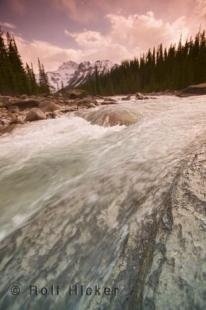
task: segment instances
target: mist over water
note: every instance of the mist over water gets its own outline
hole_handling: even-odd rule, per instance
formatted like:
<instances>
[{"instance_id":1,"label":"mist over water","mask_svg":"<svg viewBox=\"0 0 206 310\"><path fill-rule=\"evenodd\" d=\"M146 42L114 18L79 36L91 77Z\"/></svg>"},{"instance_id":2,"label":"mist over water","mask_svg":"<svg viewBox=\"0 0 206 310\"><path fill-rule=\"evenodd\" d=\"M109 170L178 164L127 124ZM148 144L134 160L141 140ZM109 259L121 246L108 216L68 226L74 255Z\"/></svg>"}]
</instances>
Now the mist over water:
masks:
<instances>
[{"instance_id":1,"label":"mist over water","mask_svg":"<svg viewBox=\"0 0 206 310\"><path fill-rule=\"evenodd\" d=\"M154 263L154 247L160 226L160 219L164 218L169 227L174 223L166 212L170 205L169 198L176 187L181 170L190 160L192 155L201 153L202 162L206 162L206 156L202 149L206 140L206 96L185 98L178 98L170 96L161 96L156 99L124 102L109 108L114 109L123 108L139 115L139 122L128 127L123 126L105 127L94 125L79 117L69 116L53 120L47 120L22 126L11 134L0 137L0 270L1 274L0 289L0 308L6 305L10 309L47 309L112 309L139 309L137 303L141 303L143 309L148 309L146 302L153 302L158 309L167 309L163 296L158 303L151 292L151 288L145 284L148 274ZM120 293L116 296L69 296L69 285L79 283L89 286L97 284L101 286L118 287ZM42 285L60 284L64 292L58 296L38 296L33 298L26 293L26 287L35 283ZM7 294L7 287L14 282L20 282L24 292L16 298ZM193 190L201 194L204 190L200 183L193 180ZM204 302L199 301L200 309ZM170 289L171 295L176 290Z\"/></svg>"}]
</instances>

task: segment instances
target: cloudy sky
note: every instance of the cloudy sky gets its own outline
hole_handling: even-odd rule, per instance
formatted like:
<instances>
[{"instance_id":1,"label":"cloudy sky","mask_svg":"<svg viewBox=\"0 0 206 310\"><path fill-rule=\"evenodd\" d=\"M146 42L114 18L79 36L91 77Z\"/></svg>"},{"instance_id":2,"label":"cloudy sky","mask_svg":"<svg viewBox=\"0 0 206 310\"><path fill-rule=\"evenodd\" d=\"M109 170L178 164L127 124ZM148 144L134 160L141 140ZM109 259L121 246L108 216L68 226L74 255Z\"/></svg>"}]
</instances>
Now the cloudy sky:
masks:
<instances>
[{"instance_id":1,"label":"cloudy sky","mask_svg":"<svg viewBox=\"0 0 206 310\"><path fill-rule=\"evenodd\" d=\"M0 24L4 30L9 30L15 34L20 52L24 61L36 63L38 56L44 64L47 70L54 70L65 61L72 60L79 62L83 60L110 59L115 62L119 62L139 55L150 47L156 46L161 43L168 45L179 40L181 35L183 39L192 35L200 29L206 28L206 0L87 0L0 0Z\"/></svg>"}]
</instances>

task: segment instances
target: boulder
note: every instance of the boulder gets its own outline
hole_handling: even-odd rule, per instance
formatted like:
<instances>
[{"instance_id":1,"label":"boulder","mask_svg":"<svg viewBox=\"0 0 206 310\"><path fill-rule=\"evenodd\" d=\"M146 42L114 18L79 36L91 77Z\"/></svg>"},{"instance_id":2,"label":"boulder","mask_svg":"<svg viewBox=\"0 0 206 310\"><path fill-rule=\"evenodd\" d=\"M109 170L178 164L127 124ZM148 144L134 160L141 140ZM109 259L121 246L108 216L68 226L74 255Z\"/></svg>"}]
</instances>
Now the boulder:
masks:
<instances>
[{"instance_id":1,"label":"boulder","mask_svg":"<svg viewBox=\"0 0 206 310\"><path fill-rule=\"evenodd\" d=\"M58 117L59 116L57 112L56 114L55 110L54 112L47 112L46 114L46 118L49 119L54 119Z\"/></svg>"},{"instance_id":2,"label":"boulder","mask_svg":"<svg viewBox=\"0 0 206 310\"><path fill-rule=\"evenodd\" d=\"M39 102L38 100L32 99L25 99L27 100L20 99L22 100L18 99L10 99L5 105L8 109L12 108L12 106L18 107L21 111L22 110L30 108L38 108L40 103Z\"/></svg>"},{"instance_id":3,"label":"boulder","mask_svg":"<svg viewBox=\"0 0 206 310\"><path fill-rule=\"evenodd\" d=\"M11 122L11 118L8 116L1 116L0 119L0 125L3 127L8 126Z\"/></svg>"},{"instance_id":4,"label":"boulder","mask_svg":"<svg viewBox=\"0 0 206 310\"><path fill-rule=\"evenodd\" d=\"M53 112L60 109L60 108L61 107L53 102L42 102L39 104L39 108L44 112Z\"/></svg>"},{"instance_id":5,"label":"boulder","mask_svg":"<svg viewBox=\"0 0 206 310\"><path fill-rule=\"evenodd\" d=\"M193 96L202 95L206 95L206 83L200 83L202 84L198 84L189 86L178 93L177 95L181 97Z\"/></svg>"},{"instance_id":6,"label":"boulder","mask_svg":"<svg viewBox=\"0 0 206 310\"><path fill-rule=\"evenodd\" d=\"M16 126L15 124L10 124L6 126L2 126L0 123L0 136L4 134L12 132L13 130Z\"/></svg>"},{"instance_id":7,"label":"boulder","mask_svg":"<svg viewBox=\"0 0 206 310\"><path fill-rule=\"evenodd\" d=\"M136 93L135 98L138 100L143 100L150 99L150 97L146 96L144 96L144 95L140 93Z\"/></svg>"},{"instance_id":8,"label":"boulder","mask_svg":"<svg viewBox=\"0 0 206 310\"><path fill-rule=\"evenodd\" d=\"M24 119L23 115L16 114L12 113L11 115L10 113L10 120L11 118L10 124L24 124Z\"/></svg>"},{"instance_id":9,"label":"boulder","mask_svg":"<svg viewBox=\"0 0 206 310\"><path fill-rule=\"evenodd\" d=\"M88 95L87 94L85 90L79 89L71 89L66 87L64 88L57 93L57 97L58 95L71 99L79 99L83 98Z\"/></svg>"},{"instance_id":10,"label":"boulder","mask_svg":"<svg viewBox=\"0 0 206 310\"><path fill-rule=\"evenodd\" d=\"M10 99L12 98L8 96L0 96L0 106L4 106L4 107L8 104Z\"/></svg>"},{"instance_id":11,"label":"boulder","mask_svg":"<svg viewBox=\"0 0 206 310\"><path fill-rule=\"evenodd\" d=\"M124 125L128 126L133 124L136 123L140 116L132 111L126 110L128 109L118 107L118 109L110 109L109 107L105 107L95 111L90 111L85 113L83 112L79 112L75 114L77 115L84 118L92 124L101 125L99 126L109 127L119 125Z\"/></svg>"},{"instance_id":12,"label":"boulder","mask_svg":"<svg viewBox=\"0 0 206 310\"><path fill-rule=\"evenodd\" d=\"M37 108L34 108L30 110L26 115L25 121L31 122L33 121L44 120L46 119L46 115L45 114L41 109Z\"/></svg>"},{"instance_id":13,"label":"boulder","mask_svg":"<svg viewBox=\"0 0 206 310\"><path fill-rule=\"evenodd\" d=\"M117 102L115 99L111 98L105 98L103 102L100 104L105 105L107 105L116 104Z\"/></svg>"},{"instance_id":14,"label":"boulder","mask_svg":"<svg viewBox=\"0 0 206 310\"><path fill-rule=\"evenodd\" d=\"M60 112L65 113L74 112L72 111L77 111L78 110L77 106L73 106L67 107L68 106L64 107L64 108L60 110Z\"/></svg>"},{"instance_id":15,"label":"boulder","mask_svg":"<svg viewBox=\"0 0 206 310\"><path fill-rule=\"evenodd\" d=\"M70 98L69 100L65 100L62 102L62 104L67 106L72 106L72 105L75 105L75 102L76 102L75 100L71 100ZM76 100L77 100L77 99Z\"/></svg>"},{"instance_id":16,"label":"boulder","mask_svg":"<svg viewBox=\"0 0 206 310\"><path fill-rule=\"evenodd\" d=\"M131 100L131 96L129 95L126 97L124 97L120 100L126 101Z\"/></svg>"},{"instance_id":17,"label":"boulder","mask_svg":"<svg viewBox=\"0 0 206 310\"><path fill-rule=\"evenodd\" d=\"M18 113L19 111L19 110L18 106L12 105L11 106L7 106L9 107L7 108L9 112L14 113Z\"/></svg>"},{"instance_id":18,"label":"boulder","mask_svg":"<svg viewBox=\"0 0 206 310\"><path fill-rule=\"evenodd\" d=\"M97 103L97 101L93 99L88 98L84 98L86 99L83 99L75 101L75 102L77 106L78 107L82 107L91 108L96 107Z\"/></svg>"},{"instance_id":19,"label":"boulder","mask_svg":"<svg viewBox=\"0 0 206 310\"><path fill-rule=\"evenodd\" d=\"M24 94L20 96L22 97L20 98L24 99L28 99L28 96Z\"/></svg>"}]
</instances>

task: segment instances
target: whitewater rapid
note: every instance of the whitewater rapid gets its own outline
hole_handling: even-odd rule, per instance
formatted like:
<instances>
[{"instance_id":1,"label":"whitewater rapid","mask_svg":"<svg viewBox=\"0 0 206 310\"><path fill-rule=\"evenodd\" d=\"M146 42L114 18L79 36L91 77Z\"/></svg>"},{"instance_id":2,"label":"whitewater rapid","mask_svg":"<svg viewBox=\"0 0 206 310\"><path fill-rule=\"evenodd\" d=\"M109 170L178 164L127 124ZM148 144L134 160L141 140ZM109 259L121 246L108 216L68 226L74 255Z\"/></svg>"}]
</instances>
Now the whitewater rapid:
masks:
<instances>
[{"instance_id":1,"label":"whitewater rapid","mask_svg":"<svg viewBox=\"0 0 206 310\"><path fill-rule=\"evenodd\" d=\"M144 300L140 286L145 281L142 275L146 272L142 260L147 247L145 242L150 242L151 224L155 214L160 218L165 206L165 200L173 185L179 171L196 151L206 140L206 96L185 98L179 98L171 96L162 96L150 100L121 102L110 109L122 107L140 115L137 123L128 127L124 126L104 127L91 124L82 118L70 115L54 120L47 120L21 126L11 133L0 137L0 270L1 274L0 287L0 308L5 305L10 309L64 309L150 309L145 306L135 308L136 303ZM69 284L80 283L91 286L95 284L119 288L119 296L68 296ZM27 295L26 291L29 285L35 283L46 285L57 283L64 288L61 296L33 297ZM8 295L7 288L12 282L20 282L23 292L16 298ZM164 302L156 309L164 309Z\"/></svg>"}]
</instances>

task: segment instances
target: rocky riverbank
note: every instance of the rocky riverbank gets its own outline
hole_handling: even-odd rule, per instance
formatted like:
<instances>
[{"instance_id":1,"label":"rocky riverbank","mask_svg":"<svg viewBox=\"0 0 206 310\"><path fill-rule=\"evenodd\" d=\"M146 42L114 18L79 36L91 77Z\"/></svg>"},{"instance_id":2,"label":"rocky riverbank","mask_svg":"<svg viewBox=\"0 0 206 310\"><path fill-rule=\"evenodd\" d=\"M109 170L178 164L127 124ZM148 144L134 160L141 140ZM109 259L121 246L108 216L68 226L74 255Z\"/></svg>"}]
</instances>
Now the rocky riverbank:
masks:
<instances>
[{"instance_id":1,"label":"rocky riverbank","mask_svg":"<svg viewBox=\"0 0 206 310\"><path fill-rule=\"evenodd\" d=\"M117 102L113 99L108 99L101 98L101 99L89 96L82 98L76 98L70 99L52 96L46 97L29 97L25 96L17 97L4 96L0 96L0 135L11 131L18 125L25 124L26 122L30 122L52 118L56 118L68 113L76 111L80 111L102 105L113 104Z\"/></svg>"},{"instance_id":2,"label":"rocky riverbank","mask_svg":"<svg viewBox=\"0 0 206 310\"><path fill-rule=\"evenodd\" d=\"M97 96L89 96L84 91L78 90L70 90L65 93L57 93L57 95L47 96L29 96L23 95L18 97L4 96L0 96L0 135L12 131L16 126L30 122L41 120L58 118L67 113L76 112L77 115L87 119L95 124L106 126L113 126L118 124L123 125L129 125L136 122L136 116L126 115L122 110L121 115L114 111L111 116L107 109L103 118L99 120L98 118L98 110L91 114L91 117L87 117L89 113L85 113L86 110L100 106L114 105L120 102L131 101L133 98L136 102L152 99L157 99L157 97L164 95L171 95L180 97L184 97L194 95L201 95L205 94L205 90L206 84L200 84L198 85L191 86L181 91L170 91L158 92L143 94L139 93L126 95L119 98L119 100L113 98Z\"/></svg>"},{"instance_id":3,"label":"rocky riverbank","mask_svg":"<svg viewBox=\"0 0 206 310\"><path fill-rule=\"evenodd\" d=\"M60 117L66 113L77 112L76 115L84 117L86 110L100 106L114 105L122 101L130 101L133 97L135 101L151 99L155 99L153 97L145 96L139 93L120 98L119 100L107 97L84 96L80 93L71 93L69 97L59 96L49 96L45 97L41 96L31 96L29 97L24 95L19 97L4 96L0 96L0 135L12 131L16 126L35 121L49 119L54 119ZM114 112L112 115L108 115L109 112L107 111L103 120L97 121L93 120L93 123L105 126L113 126L118 124L123 125L129 125L137 121L133 115L125 115L124 111L121 112L121 115ZM94 116L98 116L98 112L94 112Z\"/></svg>"}]
</instances>

